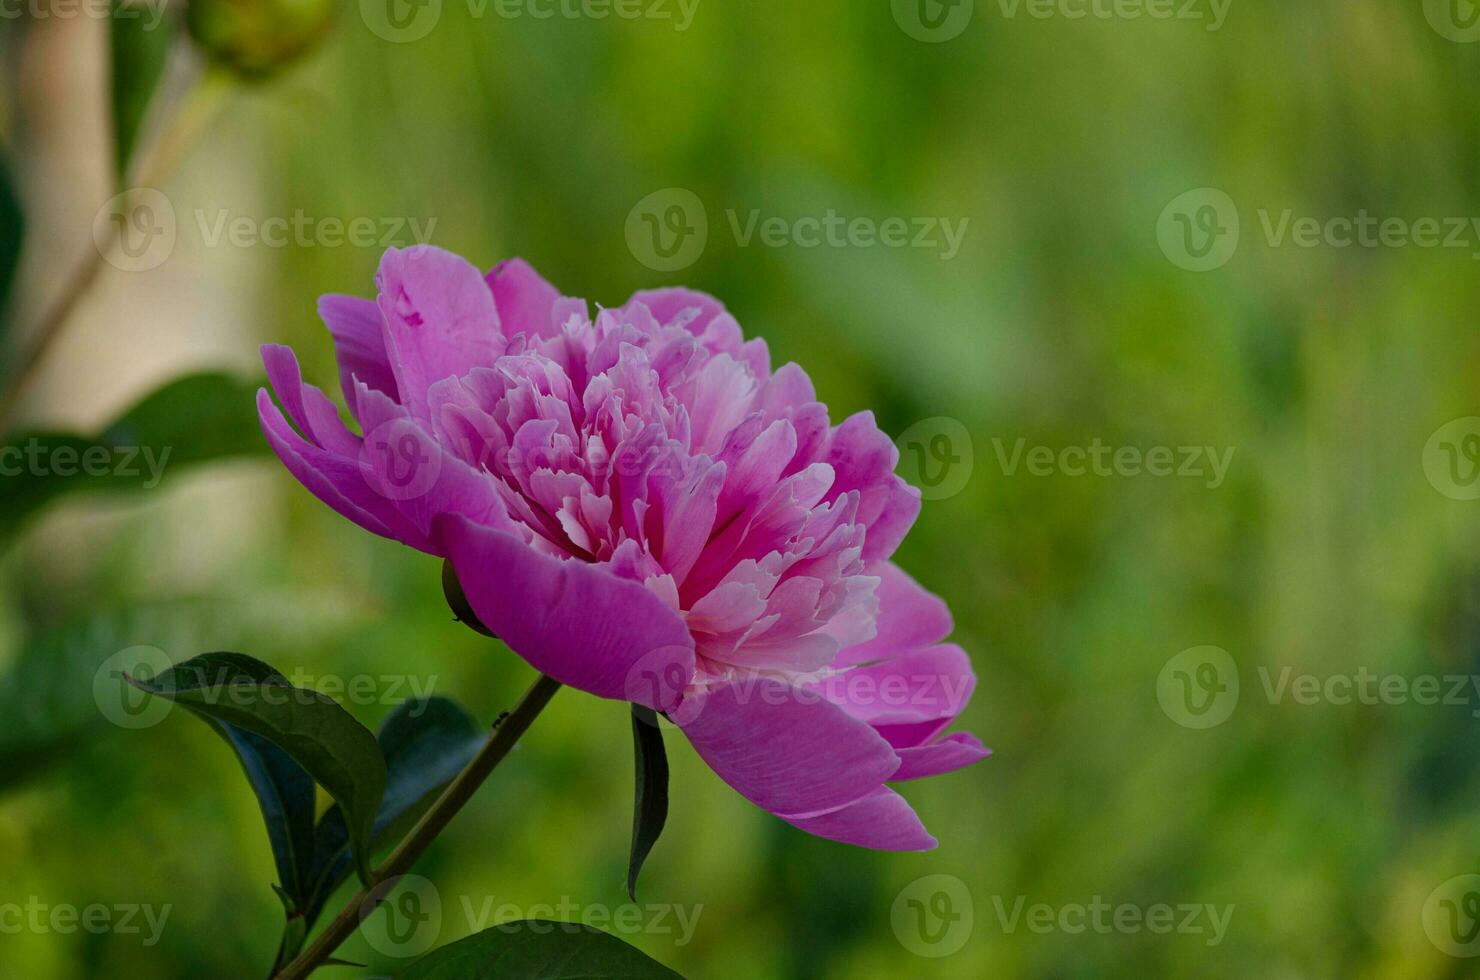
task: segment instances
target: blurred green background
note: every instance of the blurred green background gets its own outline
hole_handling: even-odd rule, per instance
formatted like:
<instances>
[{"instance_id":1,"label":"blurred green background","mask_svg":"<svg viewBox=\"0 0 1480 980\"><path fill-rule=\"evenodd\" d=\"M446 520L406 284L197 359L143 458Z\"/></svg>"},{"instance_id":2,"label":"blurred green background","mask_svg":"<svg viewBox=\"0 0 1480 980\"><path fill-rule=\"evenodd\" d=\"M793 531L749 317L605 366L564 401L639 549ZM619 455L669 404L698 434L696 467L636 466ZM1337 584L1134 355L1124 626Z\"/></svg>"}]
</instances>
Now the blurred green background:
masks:
<instances>
[{"instance_id":1,"label":"blurred green background","mask_svg":"<svg viewBox=\"0 0 1480 980\"><path fill-rule=\"evenodd\" d=\"M254 378L259 342L292 343L310 378L338 396L331 346L313 308L322 292L371 293L380 246L210 243L218 215L435 221L431 240L486 265L521 254L566 292L614 306L636 289L679 281L722 297L746 330L810 371L835 420L869 407L893 435L925 419L956 419L969 433L970 475L958 493L929 501L896 560L949 602L980 683L963 720L996 754L970 770L902 787L942 846L926 855L882 855L813 839L758 811L726 787L670 732L673 806L638 899L702 910L691 942L654 929L623 937L688 976L717 978L1098 977L1446 978L1477 975L1433 940L1435 888L1480 869L1480 694L1456 704L1300 704L1265 691L1282 675L1480 675L1480 506L1424 471L1436 429L1480 412L1480 237L1461 247L1302 247L1266 234L1263 218L1480 216L1480 47L1441 34L1444 3L1234 1L1215 31L1207 3L1192 18L1034 16L1004 0L978 0L956 36L936 44L912 36L908 3L698 3L685 30L671 18L553 17L443 0L425 37L392 42L371 1L345 5L327 39L285 72L241 88L166 184L179 232L168 260L147 272L106 268L21 407L28 427L97 426L174 374L207 366ZM450 621L433 559L364 534L310 498L274 460L255 457L174 473L148 492L70 496L8 538L0 555L0 902L170 904L162 936L0 932L0 978L263 976L281 919L257 806L224 744L181 712L138 732L110 725L93 704L93 673L106 655L142 643L180 660L204 650L237 649L311 677L408 676L492 719L533 676L517 657ZM417 869L441 890L443 943L469 932L461 901L620 907L630 826L631 741L624 707L565 691ZM92 215L107 197L106 22L32 14L3 22L4 128L32 228L15 309L20 336L89 251ZM960 250L740 242L728 218L824 216L967 221ZM1014 446L1083 447L1203 446L1235 451L1226 479L1027 472L1002 465ZM1232 905L1226 935L1029 928L1012 907ZM1186 191L1223 190L1242 218L1236 251L1218 269L1191 272L1157 239L1164 208ZM707 213L708 243L686 269L654 272L625 234L635 204L669 187L690 190ZM1237 706L1221 725L1190 729L1158 700L1172 656L1208 644L1228 651L1242 680ZM961 948L938 958L893 908L914 881L944 873L970 895ZM149 133L201 71L186 51L171 64ZM387 975L406 965L356 937L341 952ZM390 702L350 706L373 726Z\"/></svg>"}]
</instances>

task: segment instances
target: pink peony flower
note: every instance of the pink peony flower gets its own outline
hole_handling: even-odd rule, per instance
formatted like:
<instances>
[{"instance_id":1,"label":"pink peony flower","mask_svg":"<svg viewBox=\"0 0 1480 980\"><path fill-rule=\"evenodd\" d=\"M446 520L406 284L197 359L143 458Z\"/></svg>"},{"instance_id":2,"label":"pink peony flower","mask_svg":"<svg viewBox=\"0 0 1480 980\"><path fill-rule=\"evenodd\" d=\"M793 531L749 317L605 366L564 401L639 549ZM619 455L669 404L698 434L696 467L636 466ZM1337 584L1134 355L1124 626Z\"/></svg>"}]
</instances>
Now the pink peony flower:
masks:
<instances>
[{"instance_id":1,"label":"pink peony flower","mask_svg":"<svg viewBox=\"0 0 1480 980\"><path fill-rule=\"evenodd\" d=\"M832 425L805 372L793 363L772 371L764 340L745 341L736 320L713 297L683 289L648 290L591 318L585 301L562 296L520 259L503 262L486 276L455 254L422 246L385 253L377 277L377 300L326 295L318 307L335 342L344 396L364 435L352 434L322 390L303 383L293 351L277 345L262 349L270 382L296 431L264 390L258 407L268 441L294 476L324 502L368 530L448 560L479 619L534 667L568 686L665 711L711 768L747 799L813 835L880 849L921 850L936 844L907 802L886 784L955 770L989 754L970 733L940 736L966 704L976 681L964 651L941 641L953 628L947 608L888 560L919 513L919 493L893 473L898 452L867 412Z\"/></svg>"}]
</instances>

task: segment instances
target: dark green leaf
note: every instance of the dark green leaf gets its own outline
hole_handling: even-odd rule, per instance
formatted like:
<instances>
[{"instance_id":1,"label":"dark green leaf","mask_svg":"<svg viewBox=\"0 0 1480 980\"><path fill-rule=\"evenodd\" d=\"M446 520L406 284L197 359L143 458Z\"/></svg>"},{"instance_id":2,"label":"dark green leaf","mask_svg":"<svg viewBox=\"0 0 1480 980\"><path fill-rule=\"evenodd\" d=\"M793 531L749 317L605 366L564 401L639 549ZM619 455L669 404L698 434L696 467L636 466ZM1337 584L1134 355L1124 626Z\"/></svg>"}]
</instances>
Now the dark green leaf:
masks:
<instances>
[{"instance_id":1,"label":"dark green leaf","mask_svg":"<svg viewBox=\"0 0 1480 980\"><path fill-rule=\"evenodd\" d=\"M173 35L172 22L159 7L129 4L113 0L110 11L111 105L115 139L115 164L121 182L125 177L152 98L163 76Z\"/></svg>"},{"instance_id":2,"label":"dark green leaf","mask_svg":"<svg viewBox=\"0 0 1480 980\"><path fill-rule=\"evenodd\" d=\"M632 712L635 764L635 791L633 829L627 883L628 894L635 900L637 878L645 861L662 832L667 818L669 771L662 734L656 713L650 708L633 704Z\"/></svg>"},{"instance_id":3,"label":"dark green leaf","mask_svg":"<svg viewBox=\"0 0 1480 980\"><path fill-rule=\"evenodd\" d=\"M255 385L225 375L209 373L178 378L146 397L97 435L34 432L18 434L0 446L0 540L10 536L28 517L59 496L76 491L105 491L154 489L165 476L187 467L231 457L261 455L268 451L255 412Z\"/></svg>"},{"instance_id":4,"label":"dark green leaf","mask_svg":"<svg viewBox=\"0 0 1480 980\"><path fill-rule=\"evenodd\" d=\"M374 736L333 700L315 691L293 687L268 665L238 653L201 654L149 680L130 679L138 688L166 698L210 720L225 723L255 734L280 748L314 777L343 809L348 824L351 848L362 880L369 882L370 833L386 782L386 766Z\"/></svg>"},{"instance_id":5,"label":"dark green leaf","mask_svg":"<svg viewBox=\"0 0 1480 980\"><path fill-rule=\"evenodd\" d=\"M452 699L435 696L402 702L383 722L377 737L388 771L384 795L372 829L372 851L400 838L487 742L489 733ZM305 913L311 926L332 893L349 873L348 834L341 809L334 805L324 815L316 829L314 886Z\"/></svg>"},{"instance_id":6,"label":"dark green leaf","mask_svg":"<svg viewBox=\"0 0 1480 980\"><path fill-rule=\"evenodd\" d=\"M316 804L314 778L285 751L263 737L237 727L207 718L208 722L232 747L257 797L268 834L281 886L297 907L301 908L307 891L313 850L313 830Z\"/></svg>"},{"instance_id":7,"label":"dark green leaf","mask_svg":"<svg viewBox=\"0 0 1480 980\"><path fill-rule=\"evenodd\" d=\"M399 980L584 980L682 980L681 975L665 967L634 948L609 935L582 924L541 920L520 920L493 927L432 952L401 974Z\"/></svg>"},{"instance_id":8,"label":"dark green leaf","mask_svg":"<svg viewBox=\"0 0 1480 980\"><path fill-rule=\"evenodd\" d=\"M0 155L0 350L7 342L8 307L7 302L18 265L24 234L24 213L6 159ZM6 366L0 357L0 370Z\"/></svg>"}]
</instances>

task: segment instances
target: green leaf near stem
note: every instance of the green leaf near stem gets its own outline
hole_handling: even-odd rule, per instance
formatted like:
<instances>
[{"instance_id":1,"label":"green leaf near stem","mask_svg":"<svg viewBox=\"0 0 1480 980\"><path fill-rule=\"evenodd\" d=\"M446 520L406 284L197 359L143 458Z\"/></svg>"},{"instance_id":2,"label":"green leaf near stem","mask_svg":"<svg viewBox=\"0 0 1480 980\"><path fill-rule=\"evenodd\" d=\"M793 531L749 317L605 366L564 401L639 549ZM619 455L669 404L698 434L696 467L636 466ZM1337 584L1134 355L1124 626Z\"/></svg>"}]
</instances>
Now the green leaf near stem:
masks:
<instances>
[{"instance_id":1,"label":"green leaf near stem","mask_svg":"<svg viewBox=\"0 0 1480 980\"><path fill-rule=\"evenodd\" d=\"M155 489L166 475L185 467L234 457L259 456L269 452L254 411L256 385L219 373L201 373L175 379L144 398L95 435L55 432L19 433L0 445L0 543L51 501L74 491L106 492Z\"/></svg>"},{"instance_id":2,"label":"green leaf near stem","mask_svg":"<svg viewBox=\"0 0 1480 980\"><path fill-rule=\"evenodd\" d=\"M316 808L315 787L313 777L285 751L264 737L211 718L204 719L226 740L235 753L258 799L269 838L283 893L301 909L313 854L313 831Z\"/></svg>"},{"instance_id":3,"label":"green leaf near stem","mask_svg":"<svg viewBox=\"0 0 1480 980\"><path fill-rule=\"evenodd\" d=\"M116 0L110 6L111 111L115 138L115 166L120 183L125 180L152 99L163 77L174 32L172 19L160 8L149 8Z\"/></svg>"},{"instance_id":4,"label":"green leaf near stem","mask_svg":"<svg viewBox=\"0 0 1480 980\"><path fill-rule=\"evenodd\" d=\"M149 680L130 679L139 689L167 698L213 723L223 723L260 737L278 748L310 774L343 809L354 863L363 881L371 883L370 842L374 820L386 785L387 768L375 737L338 704L320 692L292 687L270 666L241 654L222 652L197 656Z\"/></svg>"},{"instance_id":5,"label":"green leaf near stem","mask_svg":"<svg viewBox=\"0 0 1480 980\"><path fill-rule=\"evenodd\" d=\"M627 880L628 893L635 901L637 878L644 863L662 832L667 818L669 770L662 734L656 713L652 709L634 704L632 710L635 764L635 791L633 829Z\"/></svg>"},{"instance_id":6,"label":"green leaf near stem","mask_svg":"<svg viewBox=\"0 0 1480 980\"><path fill-rule=\"evenodd\" d=\"M399 980L583 980L684 980L678 974L616 938L583 924L532 919L503 923L431 952L399 976Z\"/></svg>"},{"instance_id":7,"label":"green leaf near stem","mask_svg":"<svg viewBox=\"0 0 1480 980\"><path fill-rule=\"evenodd\" d=\"M488 741L488 731L454 701L443 696L408 700L397 706L382 724L376 738L385 759L388 774L383 798L374 821L370 846L373 852L402 837L451 781ZM337 805L326 811L314 832L314 862L311 885L303 910L311 928L335 889L348 875L350 864L347 829L342 809Z\"/></svg>"}]
</instances>

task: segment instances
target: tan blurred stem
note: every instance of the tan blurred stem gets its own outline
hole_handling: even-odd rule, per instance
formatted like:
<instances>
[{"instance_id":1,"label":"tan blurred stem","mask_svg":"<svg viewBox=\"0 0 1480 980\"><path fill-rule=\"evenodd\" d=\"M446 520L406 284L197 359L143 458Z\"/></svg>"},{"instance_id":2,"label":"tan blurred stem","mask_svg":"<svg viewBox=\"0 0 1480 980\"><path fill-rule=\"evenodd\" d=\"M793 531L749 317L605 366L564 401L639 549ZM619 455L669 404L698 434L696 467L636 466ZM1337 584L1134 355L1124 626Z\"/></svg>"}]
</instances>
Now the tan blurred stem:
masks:
<instances>
[{"instance_id":1,"label":"tan blurred stem","mask_svg":"<svg viewBox=\"0 0 1480 980\"><path fill-rule=\"evenodd\" d=\"M233 81L226 72L209 68L196 82L167 123L165 130L125 181L127 188L150 187L169 179L227 100L233 89ZM115 245L121 230L117 222L109 222L106 241L97 242L92 254L71 276L57 301L42 317L40 323L32 332L31 346L21 356L9 382L0 393L0 435L8 434L22 394L35 377L38 367L58 339L80 300L86 295L102 270L106 255Z\"/></svg>"},{"instance_id":2,"label":"tan blurred stem","mask_svg":"<svg viewBox=\"0 0 1480 980\"><path fill-rule=\"evenodd\" d=\"M550 700L562 684L542 674L526 693L516 707L496 724L490 741L454 779L390 855L372 874L377 885L406 873L432 842L471 798ZM360 889L346 904L331 923L296 957L274 976L272 980L302 980L323 964L393 890L393 886Z\"/></svg>"}]
</instances>

